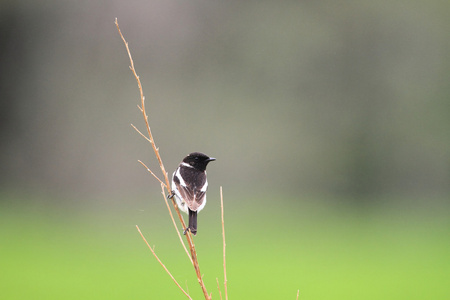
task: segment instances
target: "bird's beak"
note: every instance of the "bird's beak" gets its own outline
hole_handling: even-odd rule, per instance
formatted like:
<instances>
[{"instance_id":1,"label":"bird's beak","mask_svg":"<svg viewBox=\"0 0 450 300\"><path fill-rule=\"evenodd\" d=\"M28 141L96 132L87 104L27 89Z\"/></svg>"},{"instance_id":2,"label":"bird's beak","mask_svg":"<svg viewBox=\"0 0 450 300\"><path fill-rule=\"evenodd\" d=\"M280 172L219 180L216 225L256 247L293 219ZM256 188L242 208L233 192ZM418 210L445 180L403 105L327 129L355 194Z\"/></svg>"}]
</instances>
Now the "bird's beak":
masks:
<instances>
[{"instance_id":1,"label":"bird's beak","mask_svg":"<svg viewBox=\"0 0 450 300\"><path fill-rule=\"evenodd\" d=\"M216 159L216 158L211 157L207 159L208 162L213 161L217 160Z\"/></svg>"}]
</instances>

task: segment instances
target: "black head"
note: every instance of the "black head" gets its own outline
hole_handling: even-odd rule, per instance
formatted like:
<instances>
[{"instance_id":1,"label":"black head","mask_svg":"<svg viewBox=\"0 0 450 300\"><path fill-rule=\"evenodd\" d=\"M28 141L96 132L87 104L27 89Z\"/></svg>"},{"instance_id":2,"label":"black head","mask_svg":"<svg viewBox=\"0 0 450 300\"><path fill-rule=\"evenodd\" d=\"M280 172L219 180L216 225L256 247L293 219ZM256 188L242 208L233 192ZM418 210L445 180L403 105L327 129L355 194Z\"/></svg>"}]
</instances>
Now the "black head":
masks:
<instances>
[{"instance_id":1,"label":"black head","mask_svg":"<svg viewBox=\"0 0 450 300\"><path fill-rule=\"evenodd\" d=\"M205 171L208 163L217 159L210 157L202 153L198 152L195 152L190 154L183 159L183 162L188 164L196 169L203 171Z\"/></svg>"}]
</instances>

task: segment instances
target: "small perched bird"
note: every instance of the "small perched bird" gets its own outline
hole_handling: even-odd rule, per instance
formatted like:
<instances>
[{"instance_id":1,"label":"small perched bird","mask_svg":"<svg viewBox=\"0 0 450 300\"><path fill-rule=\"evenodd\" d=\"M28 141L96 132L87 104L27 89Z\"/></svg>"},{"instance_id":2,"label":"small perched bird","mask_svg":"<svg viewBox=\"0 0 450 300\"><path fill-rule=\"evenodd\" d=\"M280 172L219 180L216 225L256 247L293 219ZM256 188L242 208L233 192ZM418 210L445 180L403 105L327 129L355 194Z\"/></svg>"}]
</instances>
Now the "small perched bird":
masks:
<instances>
[{"instance_id":1,"label":"small perched bird","mask_svg":"<svg viewBox=\"0 0 450 300\"><path fill-rule=\"evenodd\" d=\"M172 181L172 186L173 190L169 198L175 197L178 208L189 215L189 224L184 233L185 235L187 230L190 230L192 234L196 235L197 231L197 213L204 208L206 201L206 193L208 185L207 179L206 168L209 162L216 160L216 159L199 152L193 152L184 158L173 174Z\"/></svg>"}]
</instances>

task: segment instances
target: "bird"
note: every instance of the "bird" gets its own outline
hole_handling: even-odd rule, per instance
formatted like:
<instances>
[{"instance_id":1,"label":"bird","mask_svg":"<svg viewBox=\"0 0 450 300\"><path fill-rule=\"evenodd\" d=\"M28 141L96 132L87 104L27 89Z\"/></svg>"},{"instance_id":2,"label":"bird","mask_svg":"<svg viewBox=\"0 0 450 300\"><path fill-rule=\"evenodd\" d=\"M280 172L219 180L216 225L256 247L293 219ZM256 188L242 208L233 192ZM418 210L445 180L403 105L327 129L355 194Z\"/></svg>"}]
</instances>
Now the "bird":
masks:
<instances>
[{"instance_id":1,"label":"bird","mask_svg":"<svg viewBox=\"0 0 450 300\"><path fill-rule=\"evenodd\" d=\"M172 178L172 193L167 197L171 198L175 197L178 208L189 215L189 224L184 233L185 235L188 230L195 236L197 232L197 213L201 211L205 206L206 202L206 193L208 185L206 170L208 163L217 160L200 152L193 152L185 157L174 172Z\"/></svg>"}]
</instances>

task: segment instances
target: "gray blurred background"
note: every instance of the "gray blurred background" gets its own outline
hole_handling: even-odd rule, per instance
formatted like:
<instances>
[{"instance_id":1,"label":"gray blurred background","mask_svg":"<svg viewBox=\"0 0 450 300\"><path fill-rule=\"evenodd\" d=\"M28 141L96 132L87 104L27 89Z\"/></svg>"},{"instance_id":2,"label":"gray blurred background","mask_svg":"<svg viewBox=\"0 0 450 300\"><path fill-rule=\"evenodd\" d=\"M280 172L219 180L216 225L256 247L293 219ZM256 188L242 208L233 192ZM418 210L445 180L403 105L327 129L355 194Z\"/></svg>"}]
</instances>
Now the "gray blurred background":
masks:
<instances>
[{"instance_id":1,"label":"gray blurred background","mask_svg":"<svg viewBox=\"0 0 450 300\"><path fill-rule=\"evenodd\" d=\"M138 110L139 96L135 80L128 68L128 57L114 25L116 16L128 42L144 88L151 125L167 169L171 173L183 156L192 151L202 151L218 159L209 169L211 184L241 193L268 193L337 195L356 203L382 195L446 197L450 192L449 5L446 1L276 1L63 1L2 1L0 8L1 69L0 92L0 183L2 188L38 190L43 193L83 195L99 195L140 193L158 185L136 161L140 159L157 169L150 146L131 128L130 122L145 130Z\"/></svg>"}]
</instances>

